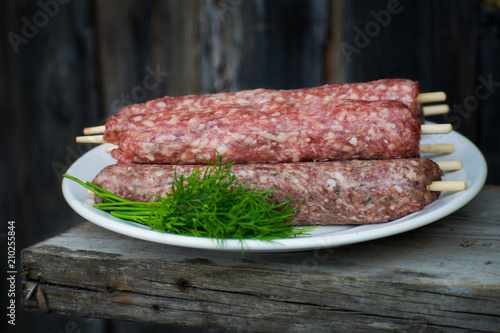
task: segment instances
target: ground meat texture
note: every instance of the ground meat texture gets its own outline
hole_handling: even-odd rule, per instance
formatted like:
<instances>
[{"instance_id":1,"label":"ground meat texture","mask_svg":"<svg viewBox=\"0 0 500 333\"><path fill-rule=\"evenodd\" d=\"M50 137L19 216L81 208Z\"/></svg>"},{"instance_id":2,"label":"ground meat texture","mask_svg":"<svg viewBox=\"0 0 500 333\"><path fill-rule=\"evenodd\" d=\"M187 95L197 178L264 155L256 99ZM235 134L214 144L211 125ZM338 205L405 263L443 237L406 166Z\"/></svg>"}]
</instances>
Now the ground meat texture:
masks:
<instances>
[{"instance_id":1,"label":"ground meat texture","mask_svg":"<svg viewBox=\"0 0 500 333\"><path fill-rule=\"evenodd\" d=\"M237 92L197 95L190 95L174 97L167 96L149 101L145 103L129 105L121 109L118 114L123 115L127 115L158 112L183 110L194 111L202 111L209 107L216 107L229 104L233 105L250 105L254 103L256 96L270 92L270 90L260 89L256 89L252 90L245 90Z\"/></svg>"},{"instance_id":2,"label":"ground meat texture","mask_svg":"<svg viewBox=\"0 0 500 333\"><path fill-rule=\"evenodd\" d=\"M290 98L299 100L303 96L311 96L319 97L327 101L344 100L355 100L374 101L391 100L398 101L406 105L414 113L418 112L418 105L415 100L420 92L420 88L418 82L406 79L382 79L379 80L361 83L341 84L333 84L310 88L294 90L289 90Z\"/></svg>"},{"instance_id":3,"label":"ground meat texture","mask_svg":"<svg viewBox=\"0 0 500 333\"><path fill-rule=\"evenodd\" d=\"M410 158L419 156L420 124L417 118L402 103L394 101L368 102L362 101L329 102L313 103L306 108L300 107L293 103L273 103L267 106L265 111L258 112L248 107L230 107L219 112L188 113L184 112L162 112L133 115L120 115L109 117L103 139L120 147L112 151L112 156L120 163L204 164L203 159L216 161L215 150L237 163L277 163L330 160Z\"/></svg>"},{"instance_id":4,"label":"ground meat texture","mask_svg":"<svg viewBox=\"0 0 500 333\"><path fill-rule=\"evenodd\" d=\"M318 162L233 165L232 170L241 184L252 183L247 189L270 189L277 188L270 199L275 203L280 203L290 199L293 207L300 205L295 215L291 220L303 225L369 224L391 221L420 210L438 198L440 192L429 192L426 186L441 178L442 172L434 162L423 158L416 159L335 161L331 162ZM189 175L196 168L201 166L187 165L175 166L171 165L117 164L106 167L94 178L93 183L124 198L134 201L158 201L152 194L164 197L166 193L171 191L171 184L174 179L174 168L180 174ZM101 202L101 198L95 197L96 202Z\"/></svg>"},{"instance_id":5,"label":"ground meat texture","mask_svg":"<svg viewBox=\"0 0 500 333\"><path fill-rule=\"evenodd\" d=\"M352 100L363 100L370 101L393 100L403 103L420 118L422 118L422 108L415 102L420 90L418 82L406 79L382 79L374 81L360 83L340 84L331 84L315 87L290 90L280 90L262 89L246 90L235 92L173 97L168 96L143 103L126 106L120 110L118 114L135 114L179 110L202 111L209 107L216 107L228 104L253 106L257 109L262 108L262 104L286 101L299 103L305 105L321 100L325 101Z\"/></svg>"}]
</instances>

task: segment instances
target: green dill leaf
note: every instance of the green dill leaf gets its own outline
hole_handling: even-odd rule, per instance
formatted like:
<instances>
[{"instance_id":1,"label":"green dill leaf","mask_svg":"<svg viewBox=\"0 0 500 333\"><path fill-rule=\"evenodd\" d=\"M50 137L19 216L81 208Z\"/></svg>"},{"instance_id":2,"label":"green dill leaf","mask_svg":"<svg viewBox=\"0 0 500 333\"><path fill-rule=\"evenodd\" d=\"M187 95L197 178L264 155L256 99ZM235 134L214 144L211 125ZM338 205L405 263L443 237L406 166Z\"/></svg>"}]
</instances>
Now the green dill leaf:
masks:
<instances>
[{"instance_id":1,"label":"green dill leaf","mask_svg":"<svg viewBox=\"0 0 500 333\"><path fill-rule=\"evenodd\" d=\"M298 229L295 224L286 220L294 215L297 207L290 207L290 201L276 203L271 202L270 197L276 189L266 190L250 190L246 188L247 184L240 184L231 169L232 163L228 158L225 162L221 154L217 153L217 161L213 163L206 159L207 167L203 169L197 168L188 176L183 174L179 175L174 168L174 180L171 185L171 191L163 197L156 196L159 201L149 202L134 202L120 197L89 182L83 182L69 175L62 176L77 182L92 191L105 201L94 205L96 208L107 211L113 216L147 225L156 230L182 235L214 238L222 241L226 239L256 239L270 241L279 238L295 237L308 234L314 227Z\"/></svg>"}]
</instances>

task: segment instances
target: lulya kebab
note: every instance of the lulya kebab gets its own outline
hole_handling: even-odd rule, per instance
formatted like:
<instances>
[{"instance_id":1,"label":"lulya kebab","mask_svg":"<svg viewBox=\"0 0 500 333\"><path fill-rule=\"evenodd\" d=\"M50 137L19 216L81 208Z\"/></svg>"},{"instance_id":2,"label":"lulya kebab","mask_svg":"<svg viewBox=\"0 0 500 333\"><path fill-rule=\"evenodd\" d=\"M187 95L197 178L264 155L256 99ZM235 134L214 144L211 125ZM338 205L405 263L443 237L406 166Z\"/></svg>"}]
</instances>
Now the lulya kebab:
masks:
<instances>
[{"instance_id":1,"label":"lulya kebab","mask_svg":"<svg viewBox=\"0 0 500 333\"><path fill-rule=\"evenodd\" d=\"M127 115L121 114L109 117L103 136L78 137L77 142L90 142L89 138L118 145L111 154L120 163L201 164L203 159L214 159L213 151L217 151L236 163L278 163L333 160L411 158L420 157L420 134L449 133L452 129L451 124L421 125L417 117L403 103L396 101L375 101L345 100L328 102L322 101L314 102L305 107L290 102L268 102L259 111L249 106L225 106L214 112L193 112L171 111Z\"/></svg>"},{"instance_id":2,"label":"lulya kebab","mask_svg":"<svg viewBox=\"0 0 500 333\"><path fill-rule=\"evenodd\" d=\"M465 190L465 182L451 183L456 187L441 187L448 182L440 182L443 172L437 164L426 158L412 159L366 160L266 164L233 164L230 168L241 184L248 184L247 189L276 189L269 198L273 204L291 200L291 205L298 208L289 221L302 225L315 225L366 224L386 222L394 220L420 210L438 198L440 190ZM138 202L157 201L172 190L171 185L175 175L188 175L198 168L203 170L206 166L192 165L127 164L114 164L103 169L93 180L94 184L127 200ZM95 196L95 203L103 202L100 197Z\"/></svg>"},{"instance_id":3,"label":"lulya kebab","mask_svg":"<svg viewBox=\"0 0 500 333\"><path fill-rule=\"evenodd\" d=\"M423 110L419 99L425 101L431 99L443 100L447 97L441 92L430 94L420 94L420 88L418 82L406 79L383 79L369 82L345 84L331 84L314 87L287 90L258 89L235 92L173 97L168 96L143 103L126 106L120 110L118 114L134 114L165 111L185 110L194 111L201 111L208 107L226 105L247 105L259 108L271 103L282 102L293 102L305 106L318 101L360 100L369 101L395 100L404 104L420 118Z\"/></svg>"},{"instance_id":4,"label":"lulya kebab","mask_svg":"<svg viewBox=\"0 0 500 333\"><path fill-rule=\"evenodd\" d=\"M258 109L264 104L275 102L294 102L304 106L319 101L360 100L372 101L393 100L402 102L422 121L424 115L433 115L449 112L449 107L445 104L441 104L422 107L421 103L437 102L446 100L445 92L420 93L419 82L407 79L383 79L375 81L344 84L329 84L316 87L287 90L255 89L235 92L198 95L190 95L175 97L168 96L152 100L145 103L127 105L119 111L119 115L125 115L172 111L203 112L210 108L226 105L240 105L251 106ZM104 133L105 126L84 128L84 135Z\"/></svg>"}]
</instances>

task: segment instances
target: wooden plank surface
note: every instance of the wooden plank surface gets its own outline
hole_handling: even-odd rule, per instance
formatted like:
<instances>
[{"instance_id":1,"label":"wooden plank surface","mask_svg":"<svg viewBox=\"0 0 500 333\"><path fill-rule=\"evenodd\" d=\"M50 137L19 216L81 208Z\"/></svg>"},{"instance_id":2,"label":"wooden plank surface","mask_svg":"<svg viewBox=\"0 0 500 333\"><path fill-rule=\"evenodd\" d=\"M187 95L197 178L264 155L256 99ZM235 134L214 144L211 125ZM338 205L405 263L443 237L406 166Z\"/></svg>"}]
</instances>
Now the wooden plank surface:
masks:
<instances>
[{"instance_id":1,"label":"wooden plank surface","mask_svg":"<svg viewBox=\"0 0 500 333\"><path fill-rule=\"evenodd\" d=\"M199 250L146 242L107 231L88 222L81 224L65 233L23 250L23 298L35 287L31 296L23 304L28 309L74 316L91 317L259 332L298 332L302 331L329 332L333 330L408 331L436 330L449 331L497 331L500 326L500 240L500 187L487 186L473 201L457 212L435 223L413 231L383 239L342 247L292 253L246 253L244 258L238 253Z\"/></svg>"}]
</instances>

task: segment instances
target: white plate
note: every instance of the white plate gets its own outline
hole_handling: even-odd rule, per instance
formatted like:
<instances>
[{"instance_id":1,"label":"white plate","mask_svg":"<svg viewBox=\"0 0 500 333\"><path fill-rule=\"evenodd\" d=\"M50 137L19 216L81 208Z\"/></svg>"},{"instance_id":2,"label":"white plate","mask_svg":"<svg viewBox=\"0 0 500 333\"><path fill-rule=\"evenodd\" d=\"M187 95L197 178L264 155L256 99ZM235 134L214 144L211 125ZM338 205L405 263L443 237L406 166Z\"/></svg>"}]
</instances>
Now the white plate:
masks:
<instances>
[{"instance_id":1,"label":"white plate","mask_svg":"<svg viewBox=\"0 0 500 333\"><path fill-rule=\"evenodd\" d=\"M444 180L465 180L467 184L467 190L460 192L443 192L439 199L427 206L422 210L397 220L385 223L357 226L322 226L315 229L309 236L275 240L274 242L268 242L256 240L244 240L243 247L246 252L278 252L297 251L340 246L372 240L397 234L421 227L440 219L459 209L471 200L482 188L486 179L487 167L483 156L474 144L455 131L446 135L425 135L420 143L453 143L455 147L455 152L451 154L441 155L428 154L424 156L436 161L453 160L460 160L464 166L461 170L447 173ZM185 236L178 235L156 231L137 223L116 218L103 211L92 207L93 198L87 194L87 189L72 181L64 178L62 185L63 194L69 205L79 214L86 219L102 227L118 233L143 240L185 247L215 250L234 251L242 251L242 243L236 239L227 240L222 244L215 239ZM100 145L83 155L68 169L67 173L84 181L90 181L106 166L115 162L108 153L104 152L104 145Z\"/></svg>"}]
</instances>

